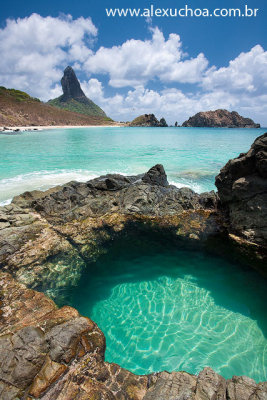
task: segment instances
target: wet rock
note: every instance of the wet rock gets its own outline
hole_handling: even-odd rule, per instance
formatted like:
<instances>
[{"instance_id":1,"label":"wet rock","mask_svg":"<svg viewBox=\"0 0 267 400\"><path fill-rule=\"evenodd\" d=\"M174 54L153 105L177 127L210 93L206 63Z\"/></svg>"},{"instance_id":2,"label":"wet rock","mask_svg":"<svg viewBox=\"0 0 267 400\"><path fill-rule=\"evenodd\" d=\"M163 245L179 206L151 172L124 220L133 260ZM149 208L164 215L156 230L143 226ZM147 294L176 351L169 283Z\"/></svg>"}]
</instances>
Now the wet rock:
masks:
<instances>
[{"instance_id":1,"label":"wet rock","mask_svg":"<svg viewBox=\"0 0 267 400\"><path fill-rule=\"evenodd\" d=\"M228 231L254 244L266 247L267 239L267 176L266 172L267 158L267 132L256 139L247 153L242 153L236 158L230 161L221 169L220 173L216 178L216 184L221 205L228 224Z\"/></svg>"},{"instance_id":2,"label":"wet rock","mask_svg":"<svg viewBox=\"0 0 267 400\"><path fill-rule=\"evenodd\" d=\"M170 373L166 372L162 372L157 375L157 379L155 384L148 390L143 400L184 400L195 399L195 394L197 382L197 378L196 377L185 372L174 372Z\"/></svg>"},{"instance_id":3,"label":"wet rock","mask_svg":"<svg viewBox=\"0 0 267 400\"><path fill-rule=\"evenodd\" d=\"M199 373L197 383L196 396L196 400L210 400L208 399L217 400L226 400L226 380L221 376L217 374L210 368L204 368L204 370Z\"/></svg>"},{"instance_id":4,"label":"wet rock","mask_svg":"<svg viewBox=\"0 0 267 400\"><path fill-rule=\"evenodd\" d=\"M145 173L142 179L143 181L152 185L156 185L166 187L168 186L167 176L165 172L164 167L160 164L158 164L154 166L146 173Z\"/></svg>"},{"instance_id":5,"label":"wet rock","mask_svg":"<svg viewBox=\"0 0 267 400\"><path fill-rule=\"evenodd\" d=\"M0 379L11 384L12 385L21 389L25 389L30 385L34 378L41 368L44 362L46 353L48 349L47 343L45 342L43 333L39 328L28 326L18 331L13 335L8 335L0 336Z\"/></svg>"},{"instance_id":6,"label":"wet rock","mask_svg":"<svg viewBox=\"0 0 267 400\"><path fill-rule=\"evenodd\" d=\"M258 395L257 397L257 391L259 392L258 394L263 395L267 398L267 392L263 393L261 389L258 391L258 386L253 379L243 376L239 377L235 376L232 379L227 381L227 399L230 400L244 400L259 399Z\"/></svg>"}]
</instances>

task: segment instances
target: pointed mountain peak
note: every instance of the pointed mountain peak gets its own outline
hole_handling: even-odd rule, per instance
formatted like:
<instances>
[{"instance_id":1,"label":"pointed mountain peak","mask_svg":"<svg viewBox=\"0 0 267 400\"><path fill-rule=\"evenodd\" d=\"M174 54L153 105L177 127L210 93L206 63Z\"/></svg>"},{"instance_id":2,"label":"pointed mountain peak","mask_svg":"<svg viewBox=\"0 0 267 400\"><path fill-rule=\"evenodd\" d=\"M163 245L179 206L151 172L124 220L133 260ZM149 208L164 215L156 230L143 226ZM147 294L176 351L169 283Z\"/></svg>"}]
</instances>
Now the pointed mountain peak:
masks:
<instances>
[{"instance_id":1,"label":"pointed mountain peak","mask_svg":"<svg viewBox=\"0 0 267 400\"><path fill-rule=\"evenodd\" d=\"M62 76L61 83L63 92L62 101L64 102L70 99L74 99L79 100L86 98L86 97L84 93L81 88L80 84L72 67L69 66L65 68L63 78Z\"/></svg>"},{"instance_id":2,"label":"pointed mountain peak","mask_svg":"<svg viewBox=\"0 0 267 400\"><path fill-rule=\"evenodd\" d=\"M107 117L104 111L90 99L86 96L81 88L80 83L76 76L75 72L71 66L67 66L64 71L64 74L61 80L63 94L57 98L49 100L48 104L56 107L71 111L78 113L87 115L107 118Z\"/></svg>"}]
</instances>

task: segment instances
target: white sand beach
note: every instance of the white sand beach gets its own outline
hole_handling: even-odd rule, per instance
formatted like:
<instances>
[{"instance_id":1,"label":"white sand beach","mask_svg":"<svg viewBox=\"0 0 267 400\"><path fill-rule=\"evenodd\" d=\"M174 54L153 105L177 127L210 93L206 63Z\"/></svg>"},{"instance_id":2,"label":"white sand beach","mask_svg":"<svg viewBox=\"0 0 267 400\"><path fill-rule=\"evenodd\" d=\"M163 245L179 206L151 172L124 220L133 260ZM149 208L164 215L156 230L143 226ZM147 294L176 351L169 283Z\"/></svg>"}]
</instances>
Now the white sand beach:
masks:
<instances>
[{"instance_id":1,"label":"white sand beach","mask_svg":"<svg viewBox=\"0 0 267 400\"><path fill-rule=\"evenodd\" d=\"M0 131L4 132L25 131L29 131L58 129L62 129L83 128L90 128L117 127L123 127L126 125L122 124L116 124L112 125L78 125L80 126L74 125L59 125L39 126L11 126L13 127L5 126L0 126Z\"/></svg>"}]
</instances>

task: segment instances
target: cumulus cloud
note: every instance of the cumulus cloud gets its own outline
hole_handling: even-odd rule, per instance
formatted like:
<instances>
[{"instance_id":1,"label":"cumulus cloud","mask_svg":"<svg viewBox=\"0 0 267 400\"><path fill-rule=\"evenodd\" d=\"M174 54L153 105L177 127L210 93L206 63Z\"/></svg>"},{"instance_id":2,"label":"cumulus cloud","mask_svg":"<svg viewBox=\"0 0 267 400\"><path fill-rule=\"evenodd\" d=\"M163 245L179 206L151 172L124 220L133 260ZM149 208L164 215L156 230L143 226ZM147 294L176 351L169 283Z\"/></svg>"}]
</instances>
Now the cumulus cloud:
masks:
<instances>
[{"instance_id":1,"label":"cumulus cloud","mask_svg":"<svg viewBox=\"0 0 267 400\"><path fill-rule=\"evenodd\" d=\"M131 120L137 116L144 113L154 113L158 118L165 117L168 123L173 124L177 120L180 124L192 115L200 111L211 110L222 108L231 110L235 109L242 115L251 117L258 121L262 121L267 112L267 95L262 95L251 99L250 95L240 97L223 90L219 90L212 92L200 92L193 94L185 94L180 90L175 88L158 91L153 90L140 86L132 90L128 90L126 94L122 95L117 94L113 96L105 97L104 90L101 82L96 79L91 79L87 82L83 82L82 87L88 97L99 104L106 112L110 116L114 119L124 121Z\"/></svg>"},{"instance_id":2,"label":"cumulus cloud","mask_svg":"<svg viewBox=\"0 0 267 400\"><path fill-rule=\"evenodd\" d=\"M250 93L252 95L257 95L266 93L267 83L267 52L259 45L255 45L250 51L245 53L243 52L233 60L230 61L228 66L217 69L214 67L207 71L203 81L203 87L204 89L213 91L219 89L226 89L230 92L235 92L242 91Z\"/></svg>"},{"instance_id":3,"label":"cumulus cloud","mask_svg":"<svg viewBox=\"0 0 267 400\"><path fill-rule=\"evenodd\" d=\"M97 30L90 18L79 18L75 20L69 15L56 18L50 17L42 17L37 14L32 14L30 17L16 20L7 20L6 27L0 30L0 45L1 61L0 74L1 84L5 86L17 88L28 91L33 95L46 99L59 92L54 84L59 81L62 75L62 70L67 64L83 62L87 58L91 51L89 47L93 38L97 35Z\"/></svg>"},{"instance_id":4,"label":"cumulus cloud","mask_svg":"<svg viewBox=\"0 0 267 400\"><path fill-rule=\"evenodd\" d=\"M92 44L97 36L97 30L90 18L82 18L74 19L70 16L44 17L34 14L27 18L7 21L5 27L0 30L0 51L1 55L0 76L0 85L25 90L30 94L45 100L59 96L61 92L60 81L63 69L71 64L82 79L82 87L87 95L104 109L108 115L117 120L129 120L142 113L155 113L159 118L163 116L172 124L177 120L180 123L196 112L219 108L235 109L242 114L253 118L258 122L267 123L267 97L266 93L267 77L267 52L259 45L254 46L250 51L241 53L224 67L208 67L208 60L201 51L196 57L190 58L183 50L180 35L172 33L166 39L160 30L149 25L150 39L143 40L129 39L121 45L109 48L101 47L97 51L92 51ZM103 84L92 74L106 74L109 78L109 83L117 93L112 96L106 96ZM192 93L184 92L176 88L178 83L191 83ZM157 80L157 87L161 86L161 90L147 89L148 84L153 87L153 80Z\"/></svg>"},{"instance_id":5,"label":"cumulus cloud","mask_svg":"<svg viewBox=\"0 0 267 400\"><path fill-rule=\"evenodd\" d=\"M89 56L87 61L84 64L84 70L90 73L99 73L108 74L110 78L109 85L119 88L127 86L135 87L146 84L149 81L158 78L163 82L172 82L195 83L200 81L202 76L203 71L207 68L208 62L204 55L201 53L195 58L188 59L184 60L185 56L182 50L182 45L179 34L170 34L166 41L163 34L157 27L155 28L149 28L153 37L149 40L138 40L132 39L125 42L120 46L114 46L110 48L101 47L97 52Z\"/></svg>"}]
</instances>

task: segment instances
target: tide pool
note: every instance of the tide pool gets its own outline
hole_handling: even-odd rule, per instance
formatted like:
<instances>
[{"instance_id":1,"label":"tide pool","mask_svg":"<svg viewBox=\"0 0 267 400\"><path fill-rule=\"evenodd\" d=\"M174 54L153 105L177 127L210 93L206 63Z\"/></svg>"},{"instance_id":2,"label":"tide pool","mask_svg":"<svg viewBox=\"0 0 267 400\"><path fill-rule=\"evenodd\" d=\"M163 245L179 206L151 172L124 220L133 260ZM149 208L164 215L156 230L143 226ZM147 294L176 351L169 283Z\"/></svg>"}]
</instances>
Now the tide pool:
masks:
<instances>
[{"instance_id":1,"label":"tide pool","mask_svg":"<svg viewBox=\"0 0 267 400\"><path fill-rule=\"evenodd\" d=\"M69 304L78 309L80 313L93 319L104 333L107 340L106 361L114 362L138 374L145 374L162 370L173 371L183 370L195 374L208 365L227 379L235 375L246 375L259 382L267 379L267 332L266 309L267 300L266 281L253 270L249 270L220 258L198 251L191 251L174 248L163 242L151 242L148 237L136 240L130 238L113 244L109 252L85 270L78 286L68 294Z\"/></svg>"},{"instance_id":2,"label":"tide pool","mask_svg":"<svg viewBox=\"0 0 267 400\"><path fill-rule=\"evenodd\" d=\"M236 157L239 153L247 151L256 137L264 133L267 129L169 128L98 128L56 129L18 133L17 135L0 134L0 203L3 204L10 201L14 196L28 190L40 189L44 190L52 186L65 183L72 180L85 181L97 176L108 173L134 174L143 173L156 163L160 163L164 165L170 182L179 187L187 186L198 192L208 191L215 189L214 180L220 169L230 158Z\"/></svg>"}]
</instances>

